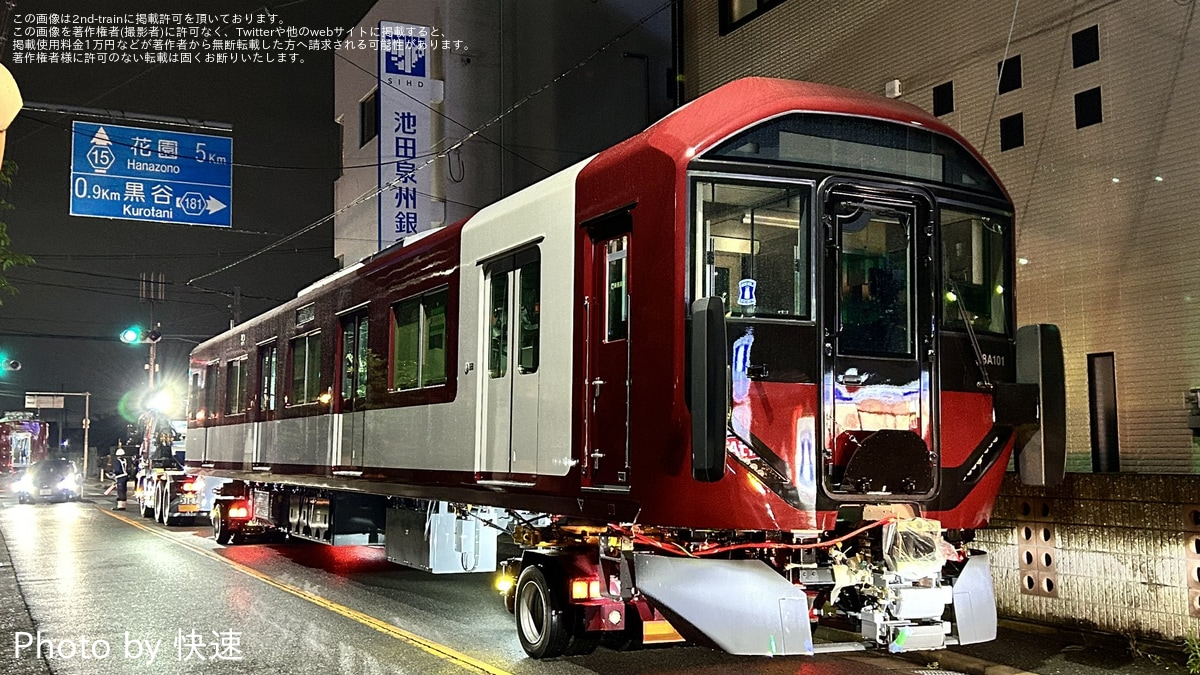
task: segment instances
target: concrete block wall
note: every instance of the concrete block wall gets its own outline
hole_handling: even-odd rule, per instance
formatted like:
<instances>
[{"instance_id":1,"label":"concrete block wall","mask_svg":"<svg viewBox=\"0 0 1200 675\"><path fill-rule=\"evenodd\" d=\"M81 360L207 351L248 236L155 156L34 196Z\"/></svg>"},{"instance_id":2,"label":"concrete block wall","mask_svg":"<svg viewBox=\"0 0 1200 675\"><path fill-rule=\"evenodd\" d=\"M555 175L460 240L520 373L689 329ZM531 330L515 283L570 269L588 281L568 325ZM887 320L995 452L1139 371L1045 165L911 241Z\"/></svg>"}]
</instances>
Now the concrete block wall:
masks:
<instances>
[{"instance_id":1,"label":"concrete block wall","mask_svg":"<svg viewBox=\"0 0 1200 675\"><path fill-rule=\"evenodd\" d=\"M990 553L999 614L1051 624L1178 641L1200 630L1200 499L1200 476L1111 474L1069 474L1062 485L1049 489L1024 487L1011 473L1007 478L990 527L977 533L976 545ZM1054 597L1032 591L1025 585L1022 558L1024 529L1032 523L1048 526L1053 532Z\"/></svg>"}]
</instances>

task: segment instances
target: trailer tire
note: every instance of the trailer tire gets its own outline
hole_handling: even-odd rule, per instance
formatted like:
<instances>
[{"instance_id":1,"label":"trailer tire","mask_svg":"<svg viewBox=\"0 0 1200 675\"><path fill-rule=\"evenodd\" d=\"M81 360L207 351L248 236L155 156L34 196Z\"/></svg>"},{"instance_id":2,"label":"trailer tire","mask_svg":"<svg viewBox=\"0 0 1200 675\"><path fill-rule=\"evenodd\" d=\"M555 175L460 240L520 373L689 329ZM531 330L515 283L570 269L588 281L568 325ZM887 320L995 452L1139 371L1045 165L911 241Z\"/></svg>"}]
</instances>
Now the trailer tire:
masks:
<instances>
[{"instance_id":1,"label":"trailer tire","mask_svg":"<svg viewBox=\"0 0 1200 675\"><path fill-rule=\"evenodd\" d=\"M227 522L222 513L220 505L214 505L211 514L211 519L214 537L218 544L229 545L233 542L234 533L229 527Z\"/></svg>"},{"instance_id":2,"label":"trailer tire","mask_svg":"<svg viewBox=\"0 0 1200 675\"><path fill-rule=\"evenodd\" d=\"M581 655L591 653L599 645L599 637L586 634L578 624L576 610L566 601L565 590L561 584L553 583L553 576L548 578L546 569L541 564L531 564L521 571L516 587L514 611L519 639L523 648L530 657L537 659L553 658L564 655Z\"/></svg>"},{"instance_id":3,"label":"trailer tire","mask_svg":"<svg viewBox=\"0 0 1200 675\"><path fill-rule=\"evenodd\" d=\"M154 505L154 521L161 523L166 524L166 519L164 516L164 508L162 492L160 488L156 487L154 494L155 498Z\"/></svg>"}]
</instances>

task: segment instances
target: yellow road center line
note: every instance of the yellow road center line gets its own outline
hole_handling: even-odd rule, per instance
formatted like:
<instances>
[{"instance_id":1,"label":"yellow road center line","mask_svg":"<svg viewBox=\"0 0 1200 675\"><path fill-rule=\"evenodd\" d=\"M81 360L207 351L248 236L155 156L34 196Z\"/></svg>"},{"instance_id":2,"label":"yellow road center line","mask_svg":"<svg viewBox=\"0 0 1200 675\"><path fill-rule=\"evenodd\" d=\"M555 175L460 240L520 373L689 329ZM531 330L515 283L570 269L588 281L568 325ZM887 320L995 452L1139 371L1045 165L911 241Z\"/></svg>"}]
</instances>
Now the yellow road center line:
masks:
<instances>
[{"instance_id":1,"label":"yellow road center line","mask_svg":"<svg viewBox=\"0 0 1200 675\"><path fill-rule=\"evenodd\" d=\"M100 512L147 532L209 558L223 563L242 573L316 605L417 647L433 655L461 666L492 675L511 675L509 672L480 661L449 647L430 640L378 619L287 583L272 578L250 567L224 557L214 552L178 539L130 518L96 506Z\"/></svg>"}]
</instances>

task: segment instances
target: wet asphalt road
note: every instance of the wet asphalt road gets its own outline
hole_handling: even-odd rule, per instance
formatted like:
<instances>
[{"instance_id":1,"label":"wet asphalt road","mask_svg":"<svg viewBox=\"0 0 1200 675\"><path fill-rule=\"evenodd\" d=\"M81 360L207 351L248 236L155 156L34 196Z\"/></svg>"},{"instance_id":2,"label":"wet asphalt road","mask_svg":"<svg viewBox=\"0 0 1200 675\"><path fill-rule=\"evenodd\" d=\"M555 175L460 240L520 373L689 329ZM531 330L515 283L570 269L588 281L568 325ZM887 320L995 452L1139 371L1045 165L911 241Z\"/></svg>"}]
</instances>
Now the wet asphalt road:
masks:
<instances>
[{"instance_id":1,"label":"wet asphalt road","mask_svg":"<svg viewBox=\"0 0 1200 675\"><path fill-rule=\"evenodd\" d=\"M492 574L437 576L389 564L380 549L296 543L282 544L254 543L229 547L216 545L206 527L162 527L128 511L114 518L106 500L97 496L74 503L18 506L8 494L0 496L0 530L6 547L0 547L0 673L279 673L548 674L725 673L811 675L855 675L873 673L941 675L955 672L921 659L915 663L876 654L849 654L767 659L736 657L692 645L624 653L600 649L592 655L540 662L526 658L517 641L512 619L491 589ZM1004 654L1022 658L1021 667L1048 666L1042 673L1100 674L1158 672L1157 664L1142 658L1119 663L1086 647L1064 645L1055 637L1007 634L1014 644L995 643L974 653L1000 661ZM39 629L44 642L40 658L35 643ZM1086 655L1092 664L1075 663Z\"/></svg>"},{"instance_id":2,"label":"wet asphalt road","mask_svg":"<svg viewBox=\"0 0 1200 675\"><path fill-rule=\"evenodd\" d=\"M854 675L879 672L916 673L921 668L909 662L868 654L774 659L737 657L689 646L621 653L601 649L589 656L539 662L526 658L517 641L511 618L491 589L492 575L437 576L392 565L378 549L359 547L334 548L305 543L218 546L203 526L164 528L128 511L114 518L107 501L95 496L76 503L18 505L7 495L0 497L0 524L8 559L0 555L0 589L8 597L0 614L0 673L375 673L452 674L485 672L523 674L730 673ZM44 643L39 657L35 638L39 629Z\"/></svg>"}]
</instances>

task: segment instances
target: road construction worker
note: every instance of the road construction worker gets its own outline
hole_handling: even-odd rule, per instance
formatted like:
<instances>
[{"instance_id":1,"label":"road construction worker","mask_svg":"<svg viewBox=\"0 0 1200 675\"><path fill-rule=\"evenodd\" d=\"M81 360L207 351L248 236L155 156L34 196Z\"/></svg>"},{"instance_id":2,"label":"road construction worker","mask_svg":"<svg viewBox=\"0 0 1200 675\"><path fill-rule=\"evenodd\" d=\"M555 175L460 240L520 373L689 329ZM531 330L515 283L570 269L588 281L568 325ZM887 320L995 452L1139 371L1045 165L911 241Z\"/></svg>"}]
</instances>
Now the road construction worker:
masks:
<instances>
[{"instance_id":1,"label":"road construction worker","mask_svg":"<svg viewBox=\"0 0 1200 675\"><path fill-rule=\"evenodd\" d=\"M125 452L123 448L118 448L113 458L111 469L115 482L116 490L116 504L112 510L126 510L127 504L127 485L129 477L125 456Z\"/></svg>"}]
</instances>

